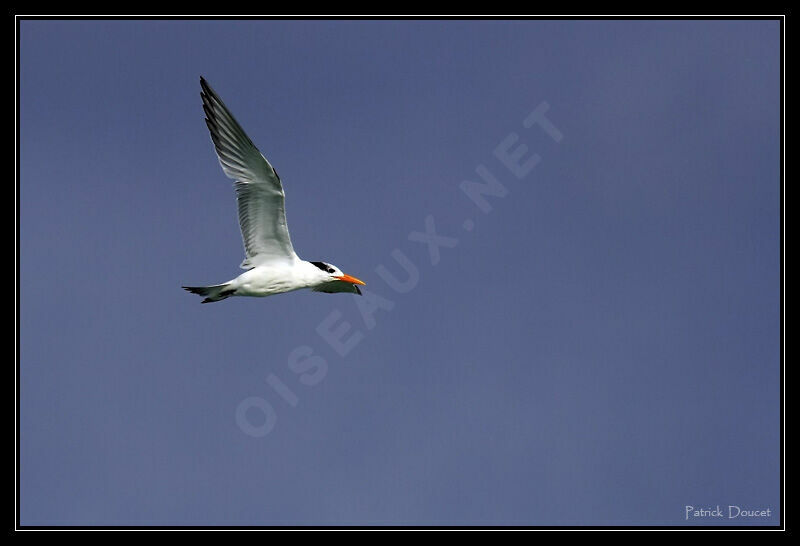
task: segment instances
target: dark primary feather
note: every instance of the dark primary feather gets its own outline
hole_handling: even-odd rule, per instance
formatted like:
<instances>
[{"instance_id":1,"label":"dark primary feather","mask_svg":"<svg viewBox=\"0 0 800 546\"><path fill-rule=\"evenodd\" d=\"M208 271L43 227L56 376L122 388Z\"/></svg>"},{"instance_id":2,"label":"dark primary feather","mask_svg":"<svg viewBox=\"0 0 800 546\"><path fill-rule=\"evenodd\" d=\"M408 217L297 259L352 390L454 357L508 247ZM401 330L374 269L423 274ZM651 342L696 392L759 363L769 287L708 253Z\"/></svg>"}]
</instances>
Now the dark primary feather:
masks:
<instances>
[{"instance_id":1,"label":"dark primary feather","mask_svg":"<svg viewBox=\"0 0 800 546\"><path fill-rule=\"evenodd\" d=\"M201 96L207 124L219 161L226 175L235 180L240 225L247 258L241 267L247 269L259 262L255 257L287 259L294 255L286 223L283 188L277 173L252 142L220 98L201 76Z\"/></svg>"}]
</instances>

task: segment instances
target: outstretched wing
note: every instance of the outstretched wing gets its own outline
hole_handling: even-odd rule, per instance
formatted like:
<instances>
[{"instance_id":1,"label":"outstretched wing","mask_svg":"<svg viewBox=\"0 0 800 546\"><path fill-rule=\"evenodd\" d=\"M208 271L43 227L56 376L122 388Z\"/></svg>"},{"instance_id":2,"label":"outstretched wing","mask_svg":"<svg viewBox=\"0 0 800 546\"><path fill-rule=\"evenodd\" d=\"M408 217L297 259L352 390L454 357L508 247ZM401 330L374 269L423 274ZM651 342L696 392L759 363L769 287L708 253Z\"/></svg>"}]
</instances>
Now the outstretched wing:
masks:
<instances>
[{"instance_id":1,"label":"outstretched wing","mask_svg":"<svg viewBox=\"0 0 800 546\"><path fill-rule=\"evenodd\" d=\"M248 269L269 261L290 261L297 258L292 246L286 221L283 189L278 174L254 145L214 90L201 78L202 97L206 120L219 161L225 174L233 179L237 197L239 220L246 256L240 267Z\"/></svg>"}]
</instances>

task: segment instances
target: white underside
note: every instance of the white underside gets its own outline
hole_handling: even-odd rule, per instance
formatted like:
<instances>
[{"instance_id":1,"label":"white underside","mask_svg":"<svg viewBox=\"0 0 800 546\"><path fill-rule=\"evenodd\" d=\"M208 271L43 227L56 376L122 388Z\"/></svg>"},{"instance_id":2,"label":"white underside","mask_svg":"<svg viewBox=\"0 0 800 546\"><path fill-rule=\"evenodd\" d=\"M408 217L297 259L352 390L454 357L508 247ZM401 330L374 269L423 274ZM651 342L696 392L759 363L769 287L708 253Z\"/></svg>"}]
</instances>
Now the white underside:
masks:
<instances>
[{"instance_id":1,"label":"white underside","mask_svg":"<svg viewBox=\"0 0 800 546\"><path fill-rule=\"evenodd\" d=\"M309 268L308 262L298 261L293 264L277 263L261 265L247 271L228 283L228 287L235 290L234 295L238 296L261 297L313 287L320 282L319 275Z\"/></svg>"}]
</instances>

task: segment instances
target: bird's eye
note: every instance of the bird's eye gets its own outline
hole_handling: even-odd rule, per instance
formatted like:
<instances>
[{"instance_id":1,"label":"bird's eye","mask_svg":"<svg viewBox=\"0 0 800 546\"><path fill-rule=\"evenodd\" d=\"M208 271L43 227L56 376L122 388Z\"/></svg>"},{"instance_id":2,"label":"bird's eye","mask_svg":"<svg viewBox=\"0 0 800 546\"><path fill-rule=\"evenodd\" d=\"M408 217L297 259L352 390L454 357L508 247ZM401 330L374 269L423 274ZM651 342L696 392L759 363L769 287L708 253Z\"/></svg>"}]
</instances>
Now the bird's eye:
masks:
<instances>
[{"instance_id":1,"label":"bird's eye","mask_svg":"<svg viewBox=\"0 0 800 546\"><path fill-rule=\"evenodd\" d=\"M334 270L331 268L327 268L327 272L330 273L334 273Z\"/></svg>"}]
</instances>

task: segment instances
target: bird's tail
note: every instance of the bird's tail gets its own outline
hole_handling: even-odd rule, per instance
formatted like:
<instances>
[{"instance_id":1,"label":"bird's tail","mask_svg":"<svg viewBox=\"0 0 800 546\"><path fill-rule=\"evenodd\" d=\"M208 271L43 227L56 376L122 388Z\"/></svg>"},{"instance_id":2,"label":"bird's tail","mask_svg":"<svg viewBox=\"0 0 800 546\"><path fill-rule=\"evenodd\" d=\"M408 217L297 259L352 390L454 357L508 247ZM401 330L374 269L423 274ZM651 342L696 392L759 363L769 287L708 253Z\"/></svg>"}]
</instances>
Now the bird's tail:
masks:
<instances>
[{"instance_id":1,"label":"bird's tail","mask_svg":"<svg viewBox=\"0 0 800 546\"><path fill-rule=\"evenodd\" d=\"M183 286L182 288L194 294L197 294L206 298L200 303L207 303L221 301L235 294L235 289L229 288L229 283L217 285L200 287L193 287Z\"/></svg>"}]
</instances>

